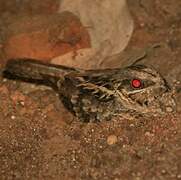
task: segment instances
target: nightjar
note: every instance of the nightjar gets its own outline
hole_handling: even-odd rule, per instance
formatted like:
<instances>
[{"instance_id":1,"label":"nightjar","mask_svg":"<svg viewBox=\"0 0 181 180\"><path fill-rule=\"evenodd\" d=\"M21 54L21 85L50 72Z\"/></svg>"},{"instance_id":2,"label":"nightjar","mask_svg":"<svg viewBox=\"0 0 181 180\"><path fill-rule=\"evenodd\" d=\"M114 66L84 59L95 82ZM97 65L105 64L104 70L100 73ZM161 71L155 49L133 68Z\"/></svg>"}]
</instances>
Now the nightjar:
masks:
<instances>
[{"instance_id":1,"label":"nightjar","mask_svg":"<svg viewBox=\"0 0 181 180\"><path fill-rule=\"evenodd\" d=\"M176 107L172 91L163 77L153 68L142 65L133 65L123 68L110 69L92 70L86 70L58 65L43 63L41 61L30 59L11 59L6 64L4 72L5 76L32 82L42 83L50 86L57 91L65 107L81 120L85 122L93 122L105 120L110 120L112 117L124 115L124 113L134 113L142 115L145 114L158 114L166 112L171 109L173 112Z\"/></svg>"}]
</instances>

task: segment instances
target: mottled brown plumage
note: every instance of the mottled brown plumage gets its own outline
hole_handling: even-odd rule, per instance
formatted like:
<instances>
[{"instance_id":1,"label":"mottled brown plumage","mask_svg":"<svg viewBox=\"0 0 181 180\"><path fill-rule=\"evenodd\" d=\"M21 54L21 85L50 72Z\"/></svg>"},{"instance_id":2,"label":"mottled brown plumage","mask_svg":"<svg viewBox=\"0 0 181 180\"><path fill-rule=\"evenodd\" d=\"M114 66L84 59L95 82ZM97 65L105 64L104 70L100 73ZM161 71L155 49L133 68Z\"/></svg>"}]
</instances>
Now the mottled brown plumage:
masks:
<instances>
[{"instance_id":1,"label":"mottled brown plumage","mask_svg":"<svg viewBox=\"0 0 181 180\"><path fill-rule=\"evenodd\" d=\"M148 114L158 114L166 112L169 109L175 110L175 102L172 96L173 95L164 78L154 69L143 65L134 65L124 68L97 70L86 70L71 68L59 65L55 65L43 63L37 60L25 59L18 59L14 60L12 59L7 62L4 73L16 78L31 81L36 81L50 85L58 92L63 103L72 113L84 122L108 120L115 116L119 116L125 113ZM137 88L134 86L133 81L140 83Z\"/></svg>"}]
</instances>

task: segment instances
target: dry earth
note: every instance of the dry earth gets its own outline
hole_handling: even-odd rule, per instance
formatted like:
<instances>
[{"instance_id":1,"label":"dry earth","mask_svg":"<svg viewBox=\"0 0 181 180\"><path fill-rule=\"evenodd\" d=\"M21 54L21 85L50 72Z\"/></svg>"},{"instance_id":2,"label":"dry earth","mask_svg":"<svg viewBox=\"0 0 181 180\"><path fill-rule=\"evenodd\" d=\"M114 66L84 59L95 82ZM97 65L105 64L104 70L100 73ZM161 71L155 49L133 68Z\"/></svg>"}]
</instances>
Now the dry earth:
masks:
<instances>
[{"instance_id":1,"label":"dry earth","mask_svg":"<svg viewBox=\"0 0 181 180\"><path fill-rule=\"evenodd\" d=\"M176 98L178 105L178 112L158 118L141 118L133 120L123 118L101 123L82 123L75 119L63 106L56 95L51 89L39 88L31 84L3 79L1 76L0 81L0 179L75 179L83 179L88 180L94 179L121 180L134 179L139 180L143 179L162 180L181 179L181 92L178 85L178 94ZM181 0L129 0L129 6L135 21L135 30L131 41L127 49L133 49L144 48L152 44L161 43L161 47L144 60L144 63L153 65L167 78L171 85L181 80ZM34 3L24 3L24 9L28 12L33 9L37 12L42 10L44 12L42 7L50 7L49 12L57 7L56 0L53 5L50 0L46 0L43 5L37 1L31 1ZM0 0L1 18L8 18L10 14L16 12L15 5L12 1L6 1L10 3ZM5 58L1 49L0 58ZM0 39L3 39L2 33ZM36 2L39 4L35 7Z\"/></svg>"}]
</instances>

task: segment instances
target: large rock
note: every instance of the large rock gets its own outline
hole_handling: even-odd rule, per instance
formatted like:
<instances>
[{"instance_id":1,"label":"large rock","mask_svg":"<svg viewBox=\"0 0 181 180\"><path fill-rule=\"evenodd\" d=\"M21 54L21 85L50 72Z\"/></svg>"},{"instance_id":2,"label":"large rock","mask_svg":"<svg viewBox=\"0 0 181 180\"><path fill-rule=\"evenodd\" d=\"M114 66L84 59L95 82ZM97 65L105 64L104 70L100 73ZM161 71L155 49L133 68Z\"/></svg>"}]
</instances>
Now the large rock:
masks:
<instances>
[{"instance_id":1,"label":"large rock","mask_svg":"<svg viewBox=\"0 0 181 180\"><path fill-rule=\"evenodd\" d=\"M115 54L119 53L124 50L128 43L131 37L133 30L133 20L131 16L127 5L126 0L82 0L60 0L60 6L59 13L65 10L69 11L73 13L79 17L82 23L87 29L90 35L91 39L91 48L87 49L82 49L76 52L76 57L72 51L62 56L57 57L52 60L53 63L55 63L67 65L67 62L73 66L89 69L101 68L104 63L104 59Z\"/></svg>"},{"instance_id":2,"label":"large rock","mask_svg":"<svg viewBox=\"0 0 181 180\"><path fill-rule=\"evenodd\" d=\"M98 49L104 44L108 44L111 48L109 55L113 54L118 53L123 50L126 46L131 36L133 29L133 20L130 14L127 4L126 0L72 0L60 0L60 12L67 10L68 11L72 12L79 17L84 26L87 27L91 37L91 41L92 47Z\"/></svg>"},{"instance_id":3,"label":"large rock","mask_svg":"<svg viewBox=\"0 0 181 180\"><path fill-rule=\"evenodd\" d=\"M64 13L50 15L46 16L39 15L22 17L17 17L14 22L9 25L6 35L6 40L4 44L4 50L7 59L12 58L30 58L41 59L47 61L55 57L60 56L71 51L75 51L79 49L86 48L90 47L89 35L85 27L84 28L79 20L76 16L69 12L62 12Z\"/></svg>"}]
</instances>

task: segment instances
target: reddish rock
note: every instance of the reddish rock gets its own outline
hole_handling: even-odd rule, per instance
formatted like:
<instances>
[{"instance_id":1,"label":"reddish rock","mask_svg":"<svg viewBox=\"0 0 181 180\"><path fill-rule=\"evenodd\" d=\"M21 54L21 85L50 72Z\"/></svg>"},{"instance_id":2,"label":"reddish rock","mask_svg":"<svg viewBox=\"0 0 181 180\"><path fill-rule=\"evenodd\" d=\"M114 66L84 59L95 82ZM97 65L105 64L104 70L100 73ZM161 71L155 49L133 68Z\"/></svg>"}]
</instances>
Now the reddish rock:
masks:
<instances>
[{"instance_id":1,"label":"reddish rock","mask_svg":"<svg viewBox=\"0 0 181 180\"><path fill-rule=\"evenodd\" d=\"M79 49L90 47L90 40L89 35L85 27L84 28L79 20L76 16L69 12L64 12L60 14L55 14L47 16L38 15L31 17L21 17L17 18L15 22L8 26L7 39L4 45L4 50L7 59L12 58L25 58L23 57L30 58L41 59L47 61L53 58L64 54L71 51L75 51Z\"/></svg>"},{"instance_id":2,"label":"reddish rock","mask_svg":"<svg viewBox=\"0 0 181 180\"><path fill-rule=\"evenodd\" d=\"M0 15L4 13L5 12L7 12L11 14L19 14L23 13L28 14L47 14L51 13L49 14L54 13L58 11L60 4L60 0L42 0L44 1L30 0L8 1L0 0Z\"/></svg>"}]
</instances>

